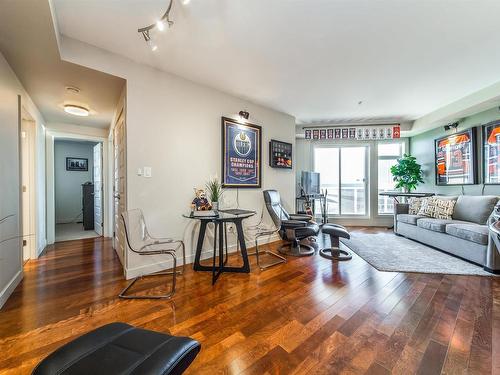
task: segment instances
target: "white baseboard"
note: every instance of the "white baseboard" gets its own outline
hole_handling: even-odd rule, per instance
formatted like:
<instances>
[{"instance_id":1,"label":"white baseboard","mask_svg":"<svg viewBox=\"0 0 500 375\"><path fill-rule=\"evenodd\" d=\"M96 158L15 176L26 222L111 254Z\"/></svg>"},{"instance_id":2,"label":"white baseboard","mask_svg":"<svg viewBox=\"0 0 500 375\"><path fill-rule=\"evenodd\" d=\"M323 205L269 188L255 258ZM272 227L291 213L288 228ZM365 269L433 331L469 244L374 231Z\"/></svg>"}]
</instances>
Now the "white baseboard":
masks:
<instances>
[{"instance_id":1,"label":"white baseboard","mask_svg":"<svg viewBox=\"0 0 500 375\"><path fill-rule=\"evenodd\" d=\"M23 271L19 270L6 286L0 293L0 309L2 308L5 303L17 286L21 281L23 277Z\"/></svg>"},{"instance_id":2,"label":"white baseboard","mask_svg":"<svg viewBox=\"0 0 500 375\"><path fill-rule=\"evenodd\" d=\"M145 275L164 270L169 269L173 267L173 260L167 259L166 261L158 263L142 265L138 267L130 268L125 268L125 276L127 280L143 275ZM280 238L277 234L273 234L275 235L270 236L267 242L263 237L259 242L259 246L267 243L271 243L280 240ZM201 256L201 260L210 259L213 255L213 249L202 251ZM186 264L193 264L195 257L195 249L193 249L193 253L189 255L186 255ZM232 245L228 246L228 253L233 253L237 251L236 243ZM247 249L254 247L255 244L254 241L246 241L246 245ZM182 256L177 256L177 264L180 265L182 264Z\"/></svg>"}]
</instances>

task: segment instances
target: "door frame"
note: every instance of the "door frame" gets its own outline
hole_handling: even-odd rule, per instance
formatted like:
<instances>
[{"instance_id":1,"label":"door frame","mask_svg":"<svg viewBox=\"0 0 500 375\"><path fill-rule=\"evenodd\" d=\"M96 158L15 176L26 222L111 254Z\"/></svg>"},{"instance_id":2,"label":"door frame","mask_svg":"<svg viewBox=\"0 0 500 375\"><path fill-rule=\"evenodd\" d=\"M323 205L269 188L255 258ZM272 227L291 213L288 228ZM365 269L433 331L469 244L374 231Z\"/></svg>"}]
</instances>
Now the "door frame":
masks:
<instances>
[{"instance_id":1,"label":"door frame","mask_svg":"<svg viewBox=\"0 0 500 375\"><path fill-rule=\"evenodd\" d=\"M104 218L103 223L103 237L112 237L112 229L109 225L109 219L112 214L112 210L108 197L112 188L108 173L109 167L109 153L108 138L104 137L92 136L54 131L47 128L46 135L46 183L47 223L47 243L51 244L55 243L55 184L54 161L54 141L57 139L63 139L84 141L97 142L101 142L103 149L102 175L104 191L102 202Z\"/></svg>"}]
</instances>

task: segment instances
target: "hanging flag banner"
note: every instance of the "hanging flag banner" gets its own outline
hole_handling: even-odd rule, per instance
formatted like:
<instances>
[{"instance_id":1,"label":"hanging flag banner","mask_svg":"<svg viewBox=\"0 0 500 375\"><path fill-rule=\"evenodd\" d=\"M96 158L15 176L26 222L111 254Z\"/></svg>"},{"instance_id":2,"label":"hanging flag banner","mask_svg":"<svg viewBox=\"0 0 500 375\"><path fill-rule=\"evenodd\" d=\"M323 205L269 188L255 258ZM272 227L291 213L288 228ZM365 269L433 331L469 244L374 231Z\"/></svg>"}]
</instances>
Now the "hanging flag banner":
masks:
<instances>
[{"instance_id":1,"label":"hanging flag banner","mask_svg":"<svg viewBox=\"0 0 500 375\"><path fill-rule=\"evenodd\" d=\"M388 125L386 126L381 126L373 127L369 126L351 127L347 128L341 127L324 128L324 127L316 129L305 129L305 139L310 140L340 139L345 140L376 140L399 139L401 136L401 130L399 125L392 126Z\"/></svg>"}]
</instances>

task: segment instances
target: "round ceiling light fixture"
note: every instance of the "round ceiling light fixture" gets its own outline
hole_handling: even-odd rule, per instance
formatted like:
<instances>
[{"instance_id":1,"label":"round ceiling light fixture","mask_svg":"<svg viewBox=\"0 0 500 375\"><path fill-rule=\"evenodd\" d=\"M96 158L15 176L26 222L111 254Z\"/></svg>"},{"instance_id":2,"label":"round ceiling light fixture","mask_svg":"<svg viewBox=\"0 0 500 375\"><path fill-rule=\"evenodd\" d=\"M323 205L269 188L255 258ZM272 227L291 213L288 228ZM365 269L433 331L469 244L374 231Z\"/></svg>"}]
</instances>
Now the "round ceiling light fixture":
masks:
<instances>
[{"instance_id":1,"label":"round ceiling light fixture","mask_svg":"<svg viewBox=\"0 0 500 375\"><path fill-rule=\"evenodd\" d=\"M89 116L90 112L88 108L79 105L71 104L65 104L64 107L64 111L69 114L76 116L85 117Z\"/></svg>"}]
</instances>

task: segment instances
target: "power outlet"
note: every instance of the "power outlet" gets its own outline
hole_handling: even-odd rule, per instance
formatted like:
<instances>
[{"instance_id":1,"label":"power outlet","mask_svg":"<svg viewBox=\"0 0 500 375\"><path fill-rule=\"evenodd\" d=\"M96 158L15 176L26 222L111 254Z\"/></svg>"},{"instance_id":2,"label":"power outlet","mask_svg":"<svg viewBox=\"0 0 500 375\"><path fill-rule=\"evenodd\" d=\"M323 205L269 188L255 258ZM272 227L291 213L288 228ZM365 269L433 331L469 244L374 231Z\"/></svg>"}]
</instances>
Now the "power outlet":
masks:
<instances>
[{"instance_id":1,"label":"power outlet","mask_svg":"<svg viewBox=\"0 0 500 375\"><path fill-rule=\"evenodd\" d=\"M228 232L232 234L235 234L236 230L235 232L235 227L233 225L229 225L228 228Z\"/></svg>"}]
</instances>

